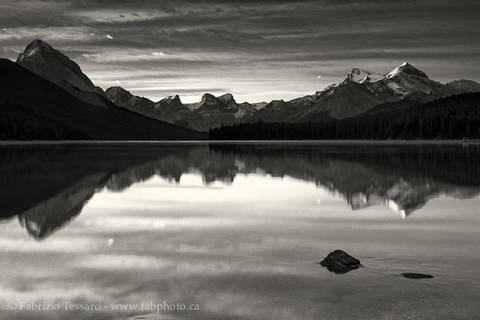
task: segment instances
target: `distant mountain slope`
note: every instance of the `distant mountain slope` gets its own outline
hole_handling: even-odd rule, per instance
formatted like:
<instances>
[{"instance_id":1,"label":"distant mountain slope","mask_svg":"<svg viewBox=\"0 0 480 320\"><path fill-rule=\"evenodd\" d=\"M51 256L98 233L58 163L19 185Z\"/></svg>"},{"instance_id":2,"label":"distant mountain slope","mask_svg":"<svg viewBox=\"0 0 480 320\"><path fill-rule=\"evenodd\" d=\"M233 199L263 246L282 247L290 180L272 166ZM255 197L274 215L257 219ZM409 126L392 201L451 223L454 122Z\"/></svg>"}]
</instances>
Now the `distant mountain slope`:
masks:
<instances>
[{"instance_id":1,"label":"distant mountain slope","mask_svg":"<svg viewBox=\"0 0 480 320\"><path fill-rule=\"evenodd\" d=\"M397 112L401 112L401 111L417 105L419 104L419 102L412 99L407 98L405 99L393 102L389 102L378 105L368 110L364 113L358 116L367 116L381 114L385 114Z\"/></svg>"},{"instance_id":2,"label":"distant mountain slope","mask_svg":"<svg viewBox=\"0 0 480 320\"><path fill-rule=\"evenodd\" d=\"M284 120L289 118L300 110L301 108L310 104L308 100L304 103L303 98L299 98L303 100L298 100L298 103L292 103L289 105L283 100L274 100L267 104L261 109L255 112L250 119L249 122L265 121L270 122L283 122Z\"/></svg>"},{"instance_id":3,"label":"distant mountain slope","mask_svg":"<svg viewBox=\"0 0 480 320\"><path fill-rule=\"evenodd\" d=\"M249 122L254 123L259 121L268 122L298 123L314 121L319 122L337 119L344 119L364 115L380 114L403 110L413 105L467 92L480 92L480 84L470 80L457 80L444 84L430 79L426 73L405 62L387 73L381 74L354 68L339 85L334 84L314 94L287 101L277 100L252 104L247 102L237 103L231 93L216 97L207 92L198 103L183 104L178 96L171 96L155 102L143 97L135 96L121 87L113 87L104 92L93 84L76 63L62 53L41 40L33 40L18 57L17 63L25 68L55 84L88 105L111 109L113 104L150 118L199 131L205 131L225 125L232 125ZM33 110L21 108L31 127L41 128L48 135L60 137L66 134L71 135L78 135L78 131L65 127ZM4 118L17 122L22 118L19 112L11 112L13 102L8 105L4 107ZM21 136L29 136L28 132L22 131Z\"/></svg>"},{"instance_id":4,"label":"distant mountain slope","mask_svg":"<svg viewBox=\"0 0 480 320\"><path fill-rule=\"evenodd\" d=\"M227 94L217 97L210 94L204 94L200 102L194 104L190 104L188 107L196 113L200 114L202 116L204 123L204 127L208 130L209 128L232 124L239 123L250 118L256 110L254 106L249 104L238 104L235 100L232 94Z\"/></svg>"},{"instance_id":5,"label":"distant mountain slope","mask_svg":"<svg viewBox=\"0 0 480 320\"><path fill-rule=\"evenodd\" d=\"M190 128L201 131L206 131L210 128L239 123L247 121L257 110L256 106L248 103L237 103L231 94L227 94L217 97L210 94L204 94L199 103L183 104L178 96L171 97L167 97L157 102L154 102L146 98L133 95L128 91L120 87L111 87L106 90L106 97L116 104L132 111L137 112L146 116L164 121L181 126Z\"/></svg>"},{"instance_id":6,"label":"distant mountain slope","mask_svg":"<svg viewBox=\"0 0 480 320\"><path fill-rule=\"evenodd\" d=\"M184 127L199 130L205 130L201 116L193 112L185 106L182 103L178 95L174 97L167 97L157 102L154 102L144 97L135 96L123 88L119 86L108 88L105 92L107 98L114 103L119 106L146 116L152 118L160 120Z\"/></svg>"},{"instance_id":7,"label":"distant mountain slope","mask_svg":"<svg viewBox=\"0 0 480 320\"><path fill-rule=\"evenodd\" d=\"M255 122L261 120L267 122L295 122L318 121L326 119L342 119L356 116L366 112L377 106L393 103L400 105L410 105L410 102L419 103L431 101L440 98L471 91L476 87L475 82L452 82L446 85L430 79L424 72L406 62L386 74L378 74L355 68L348 74L343 82L338 85L332 85L324 90L311 95L299 98L286 102L273 101L253 115L250 122ZM409 102L405 103L397 103L404 100Z\"/></svg>"},{"instance_id":8,"label":"distant mountain slope","mask_svg":"<svg viewBox=\"0 0 480 320\"><path fill-rule=\"evenodd\" d=\"M45 42L37 39L30 43L25 49L23 53L19 54L17 59L17 63L36 74L56 84L78 98L91 104L98 106L106 107L108 103L105 98L102 89L95 86L89 78L85 75L77 64L59 51L55 49Z\"/></svg>"},{"instance_id":9,"label":"distant mountain slope","mask_svg":"<svg viewBox=\"0 0 480 320\"><path fill-rule=\"evenodd\" d=\"M200 115L193 112L189 109L181 102L180 97L177 95L167 97L154 103L154 109L159 115L159 119L177 125L189 128L200 131L205 131L204 123Z\"/></svg>"},{"instance_id":10,"label":"distant mountain slope","mask_svg":"<svg viewBox=\"0 0 480 320\"><path fill-rule=\"evenodd\" d=\"M265 101L261 101L263 102L251 103L251 105L252 105L258 110L262 109L264 107L269 103Z\"/></svg>"},{"instance_id":11,"label":"distant mountain slope","mask_svg":"<svg viewBox=\"0 0 480 320\"><path fill-rule=\"evenodd\" d=\"M404 109L400 113L396 110L378 115L363 115L356 118L342 120L337 124L337 128L344 131L359 132L358 136L366 138L380 139L385 138L390 138L413 139L417 138L430 139L445 139L480 138L480 93L466 93L457 95L450 96L421 104L414 105ZM348 136L352 137L351 132Z\"/></svg>"},{"instance_id":12,"label":"distant mountain slope","mask_svg":"<svg viewBox=\"0 0 480 320\"><path fill-rule=\"evenodd\" d=\"M470 80L459 79L461 80L455 80L448 83L446 85L457 90L461 90L467 92L480 92L480 84L474 81Z\"/></svg>"},{"instance_id":13,"label":"distant mountain slope","mask_svg":"<svg viewBox=\"0 0 480 320\"><path fill-rule=\"evenodd\" d=\"M55 84L6 59L0 59L0 87L2 91L0 98L0 110L3 115L8 115L8 119L2 120L10 125L1 128L2 139L62 139L105 139L109 140L146 139L200 139L205 136L197 132L145 117L121 108L106 100L105 106L101 107L89 104L75 97ZM39 123L44 124L39 127Z\"/></svg>"}]
</instances>

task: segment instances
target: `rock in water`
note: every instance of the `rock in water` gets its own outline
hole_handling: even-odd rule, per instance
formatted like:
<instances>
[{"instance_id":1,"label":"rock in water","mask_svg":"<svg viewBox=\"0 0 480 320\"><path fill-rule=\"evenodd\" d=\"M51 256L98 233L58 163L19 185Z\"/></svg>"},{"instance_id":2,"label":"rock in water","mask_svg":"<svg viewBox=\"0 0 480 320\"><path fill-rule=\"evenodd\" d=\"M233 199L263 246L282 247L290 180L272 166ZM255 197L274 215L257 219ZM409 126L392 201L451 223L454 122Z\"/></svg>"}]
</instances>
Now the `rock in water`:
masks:
<instances>
[{"instance_id":1,"label":"rock in water","mask_svg":"<svg viewBox=\"0 0 480 320\"><path fill-rule=\"evenodd\" d=\"M433 276L428 274L414 273L402 273L401 275L405 277L405 278L412 279L430 279L435 277Z\"/></svg>"},{"instance_id":2,"label":"rock in water","mask_svg":"<svg viewBox=\"0 0 480 320\"><path fill-rule=\"evenodd\" d=\"M320 265L327 268L331 272L338 274L343 274L355 269L359 268L361 265L360 261L347 253L341 250L335 250L327 255L327 257L323 259L320 263Z\"/></svg>"}]
</instances>

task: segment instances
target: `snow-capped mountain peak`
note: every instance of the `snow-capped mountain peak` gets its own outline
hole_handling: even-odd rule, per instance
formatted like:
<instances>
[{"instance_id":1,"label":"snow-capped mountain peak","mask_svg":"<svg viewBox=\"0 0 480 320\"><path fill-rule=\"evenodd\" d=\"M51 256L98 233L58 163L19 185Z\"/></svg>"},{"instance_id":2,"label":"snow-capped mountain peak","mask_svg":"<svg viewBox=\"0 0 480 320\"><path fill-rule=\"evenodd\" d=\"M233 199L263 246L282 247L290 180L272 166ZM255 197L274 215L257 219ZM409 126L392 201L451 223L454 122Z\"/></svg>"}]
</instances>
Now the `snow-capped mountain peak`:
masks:
<instances>
[{"instance_id":1,"label":"snow-capped mountain peak","mask_svg":"<svg viewBox=\"0 0 480 320\"><path fill-rule=\"evenodd\" d=\"M428 76L422 71L418 69L412 65L406 62L403 62L403 63L394 69L389 73L386 76L387 79L390 79L402 74L406 74L428 79Z\"/></svg>"},{"instance_id":2,"label":"snow-capped mountain peak","mask_svg":"<svg viewBox=\"0 0 480 320\"><path fill-rule=\"evenodd\" d=\"M347 75L346 80L351 82L360 83L358 84L368 83L372 83L377 82L384 79L386 77L385 76L381 74L375 73L357 68L353 68L351 72Z\"/></svg>"}]
</instances>

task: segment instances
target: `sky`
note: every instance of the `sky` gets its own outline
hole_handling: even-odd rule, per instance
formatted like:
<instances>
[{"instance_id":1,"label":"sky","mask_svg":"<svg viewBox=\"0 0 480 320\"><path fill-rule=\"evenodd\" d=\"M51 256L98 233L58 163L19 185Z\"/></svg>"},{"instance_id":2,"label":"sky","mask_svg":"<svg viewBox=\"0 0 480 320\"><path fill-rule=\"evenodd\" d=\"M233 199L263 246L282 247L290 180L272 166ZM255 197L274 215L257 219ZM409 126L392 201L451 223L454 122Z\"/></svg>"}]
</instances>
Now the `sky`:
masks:
<instances>
[{"instance_id":1,"label":"sky","mask_svg":"<svg viewBox=\"0 0 480 320\"><path fill-rule=\"evenodd\" d=\"M255 102L283 99L287 100L318 91L333 83L340 83L353 67L384 73L406 61L423 70L432 78L443 82L462 78L480 81L480 1L476 0L381 0L317 0L313 1L271 0L256 1L246 0L177 0L173 1L155 0L132 1L120 0L0 0L0 56L14 60L30 41L42 39L63 52L78 63L95 84L105 89L112 86L121 86L135 94L147 97L155 101L170 95L179 94L184 102L198 101L205 92L220 95L228 92L233 94L238 102L248 101Z\"/></svg>"}]
</instances>

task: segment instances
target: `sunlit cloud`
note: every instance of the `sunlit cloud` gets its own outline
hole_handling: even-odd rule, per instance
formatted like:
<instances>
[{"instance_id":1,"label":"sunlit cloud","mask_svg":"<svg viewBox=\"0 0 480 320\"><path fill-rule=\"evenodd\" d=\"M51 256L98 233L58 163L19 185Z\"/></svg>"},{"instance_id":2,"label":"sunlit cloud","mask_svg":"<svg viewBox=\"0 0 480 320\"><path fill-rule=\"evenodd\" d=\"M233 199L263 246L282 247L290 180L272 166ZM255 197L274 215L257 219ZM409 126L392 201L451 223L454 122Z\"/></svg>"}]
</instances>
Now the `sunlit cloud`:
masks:
<instances>
[{"instance_id":1,"label":"sunlit cloud","mask_svg":"<svg viewBox=\"0 0 480 320\"><path fill-rule=\"evenodd\" d=\"M136 10L133 12L123 9L104 9L98 10L83 10L72 12L70 15L75 18L80 18L86 23L124 23L140 21L146 21L169 16L169 14L163 11L156 9L148 10Z\"/></svg>"},{"instance_id":2,"label":"sunlit cloud","mask_svg":"<svg viewBox=\"0 0 480 320\"><path fill-rule=\"evenodd\" d=\"M96 239L88 238L71 238L67 239L60 237L56 237L56 238L48 240L48 246L44 246L42 242L36 242L31 239L22 239L0 238L0 252L57 252L61 253L80 252L85 252L96 248L100 244L94 240Z\"/></svg>"},{"instance_id":3,"label":"sunlit cloud","mask_svg":"<svg viewBox=\"0 0 480 320\"><path fill-rule=\"evenodd\" d=\"M89 27L79 26L75 26L73 27L28 27L6 28L1 29L5 32L0 33L0 41L16 39L25 41L27 39L42 39L46 41L55 41L70 40L78 42L82 42L91 41L96 39L95 34L90 33L91 29Z\"/></svg>"},{"instance_id":4,"label":"sunlit cloud","mask_svg":"<svg viewBox=\"0 0 480 320\"><path fill-rule=\"evenodd\" d=\"M189 53L178 53L168 54L164 52L150 52L143 50L130 49L124 52L112 51L102 51L98 53L85 54L83 55L87 60L98 63L102 63L107 62L107 63L130 62L153 61L151 62L160 61L173 61L178 63L183 62L191 62L214 61L215 58L204 55L197 55ZM107 35L107 38L114 39L111 35Z\"/></svg>"}]
</instances>

